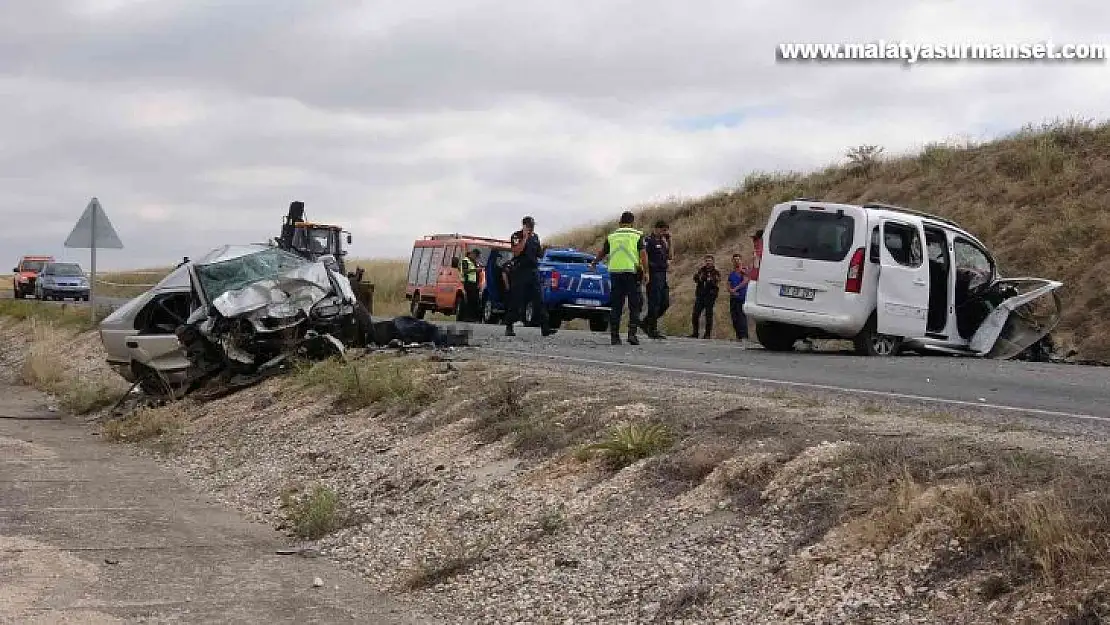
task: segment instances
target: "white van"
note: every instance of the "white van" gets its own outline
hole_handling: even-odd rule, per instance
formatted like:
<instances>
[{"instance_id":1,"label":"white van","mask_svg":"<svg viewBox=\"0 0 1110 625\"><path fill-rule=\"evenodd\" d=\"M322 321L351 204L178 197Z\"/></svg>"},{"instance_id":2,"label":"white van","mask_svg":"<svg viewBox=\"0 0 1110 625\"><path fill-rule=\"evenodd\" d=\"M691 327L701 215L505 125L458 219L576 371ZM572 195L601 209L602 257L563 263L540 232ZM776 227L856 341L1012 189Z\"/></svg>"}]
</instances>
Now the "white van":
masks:
<instances>
[{"instance_id":1,"label":"white van","mask_svg":"<svg viewBox=\"0 0 1110 625\"><path fill-rule=\"evenodd\" d=\"M1058 282L1031 278L1000 280L995 260L980 241L952 221L915 210L883 204L852 205L801 199L774 206L768 220L757 280L751 281L743 311L755 321L757 340L769 351L790 351L798 339L827 338L853 340L858 354L892 356L905 348L938 350L1010 358L1052 331L1059 319ZM1044 319L1026 319L1034 308L1031 302L1051 293L1053 302ZM1007 313L1017 309L1025 316L1015 322Z\"/></svg>"}]
</instances>

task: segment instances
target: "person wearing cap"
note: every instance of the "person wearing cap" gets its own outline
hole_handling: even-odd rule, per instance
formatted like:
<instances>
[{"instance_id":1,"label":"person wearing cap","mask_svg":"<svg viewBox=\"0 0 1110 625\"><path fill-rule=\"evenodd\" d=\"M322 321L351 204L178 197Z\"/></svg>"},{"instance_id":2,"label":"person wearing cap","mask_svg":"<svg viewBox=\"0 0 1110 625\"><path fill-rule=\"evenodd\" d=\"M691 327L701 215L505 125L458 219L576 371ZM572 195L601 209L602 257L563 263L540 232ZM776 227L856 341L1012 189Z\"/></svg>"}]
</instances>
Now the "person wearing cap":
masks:
<instances>
[{"instance_id":1,"label":"person wearing cap","mask_svg":"<svg viewBox=\"0 0 1110 625\"><path fill-rule=\"evenodd\" d=\"M602 248L596 259L596 263L602 263L604 259L609 258L608 268L611 282L610 313L611 345L621 345L620 326L625 300L627 300L629 312L628 342L633 345L639 345L637 333L642 305L641 280L647 275L649 290L651 277L646 272L648 265L645 241L642 232L632 227L635 220L633 212L627 211L622 214L618 228L608 235Z\"/></svg>"},{"instance_id":2,"label":"person wearing cap","mask_svg":"<svg viewBox=\"0 0 1110 625\"><path fill-rule=\"evenodd\" d=\"M666 312L669 307L669 288L667 277L669 262L674 261L668 223L660 219L654 224L653 233L645 239L645 244L648 261L649 285L647 292L647 313L642 324L647 335L655 339L663 339L663 335L658 329L658 321Z\"/></svg>"},{"instance_id":3,"label":"person wearing cap","mask_svg":"<svg viewBox=\"0 0 1110 625\"><path fill-rule=\"evenodd\" d=\"M480 291L479 284L480 266L479 262L481 251L475 248L468 251L461 261L461 271L465 300L464 304L465 308L464 319L472 321L479 319L479 307Z\"/></svg>"},{"instance_id":4,"label":"person wearing cap","mask_svg":"<svg viewBox=\"0 0 1110 625\"><path fill-rule=\"evenodd\" d=\"M510 283L512 305L507 307L505 318L506 336L516 336L513 326L516 321L523 319L525 307L531 302L534 315L538 318L541 334L546 337L558 331L550 327L548 314L543 302L542 290L539 273L539 262L543 252L539 237L534 232L535 221L530 215L522 219L522 229L513 233L510 238L513 256Z\"/></svg>"}]
</instances>

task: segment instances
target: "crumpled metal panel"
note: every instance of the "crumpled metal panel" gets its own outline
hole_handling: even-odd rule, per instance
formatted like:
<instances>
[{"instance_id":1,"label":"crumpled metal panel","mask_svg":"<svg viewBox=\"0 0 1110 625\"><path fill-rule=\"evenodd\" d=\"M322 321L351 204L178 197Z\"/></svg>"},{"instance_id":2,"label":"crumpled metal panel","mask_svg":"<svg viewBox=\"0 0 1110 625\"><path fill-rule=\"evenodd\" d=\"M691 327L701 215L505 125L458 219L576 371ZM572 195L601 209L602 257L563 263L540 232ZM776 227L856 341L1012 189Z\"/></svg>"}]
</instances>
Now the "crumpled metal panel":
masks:
<instances>
[{"instance_id":1,"label":"crumpled metal panel","mask_svg":"<svg viewBox=\"0 0 1110 625\"><path fill-rule=\"evenodd\" d=\"M970 342L970 348L979 355L997 359L1009 359L1018 355L1055 329L1059 322L1062 305L1057 291L1064 283L1040 278L1012 278L998 280L989 288L996 289L1013 288L1020 293L1002 301L979 326Z\"/></svg>"},{"instance_id":2,"label":"crumpled metal panel","mask_svg":"<svg viewBox=\"0 0 1110 625\"><path fill-rule=\"evenodd\" d=\"M237 290L225 292L211 303L223 316L231 318L260 312L277 318L290 317L297 311L308 312L312 306L328 295L333 289L327 268L321 263L306 263L284 274L277 279L259 281ZM351 290L348 282L347 289Z\"/></svg>"}]
</instances>

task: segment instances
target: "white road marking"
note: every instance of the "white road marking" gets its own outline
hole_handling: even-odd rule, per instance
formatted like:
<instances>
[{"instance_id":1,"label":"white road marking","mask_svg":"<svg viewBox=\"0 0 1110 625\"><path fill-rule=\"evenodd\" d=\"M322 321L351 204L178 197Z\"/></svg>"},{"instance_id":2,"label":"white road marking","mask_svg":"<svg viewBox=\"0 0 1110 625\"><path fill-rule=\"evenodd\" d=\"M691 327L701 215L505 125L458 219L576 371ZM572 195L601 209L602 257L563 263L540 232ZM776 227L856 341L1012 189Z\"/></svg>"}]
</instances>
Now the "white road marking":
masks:
<instances>
[{"instance_id":1,"label":"white road marking","mask_svg":"<svg viewBox=\"0 0 1110 625\"><path fill-rule=\"evenodd\" d=\"M1110 417L1068 412L994 404L981 401L969 401L885 391L873 390L805 382L791 381L660 366L591 359L587 358L527 352L495 348L484 348L483 351L508 354L516 356L538 357L595 365L617 366L666 373L677 373L746 382L796 387L847 393L856 393L866 395L913 401L928 402L950 405L991 409L1000 411L1015 412L1101 422L1110 422Z\"/></svg>"}]
</instances>

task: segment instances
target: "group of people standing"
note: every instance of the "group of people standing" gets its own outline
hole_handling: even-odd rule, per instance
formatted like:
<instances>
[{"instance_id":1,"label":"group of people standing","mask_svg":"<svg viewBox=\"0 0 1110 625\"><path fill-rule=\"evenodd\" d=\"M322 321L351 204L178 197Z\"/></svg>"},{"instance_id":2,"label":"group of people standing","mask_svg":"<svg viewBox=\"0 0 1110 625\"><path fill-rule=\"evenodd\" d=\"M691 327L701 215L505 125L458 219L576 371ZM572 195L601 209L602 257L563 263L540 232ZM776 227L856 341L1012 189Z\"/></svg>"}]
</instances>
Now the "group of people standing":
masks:
<instances>
[{"instance_id":1,"label":"group of people standing","mask_svg":"<svg viewBox=\"0 0 1110 625\"><path fill-rule=\"evenodd\" d=\"M618 228L609 234L597 256L597 263L609 258L609 271L612 285L610 302L611 310L610 327L612 345L621 345L619 329L626 300L629 309L628 342L639 345L637 335L642 304L641 284L647 292L647 313L642 322L646 335L655 339L665 338L658 326L658 322L670 307L668 272L674 257L668 223L662 220L655 222L652 233L646 237L634 227L634 213L626 211L622 216ZM690 338L699 338L699 321L705 320L704 338L710 338L713 329L714 309L721 285L721 274L712 255L705 255L702 265L694 275L695 297ZM733 266L727 280L732 325L738 341L748 340L748 324L743 308L752 274L739 253L732 255ZM751 236L757 255L762 241L762 229Z\"/></svg>"},{"instance_id":2,"label":"group of people standing","mask_svg":"<svg viewBox=\"0 0 1110 625\"><path fill-rule=\"evenodd\" d=\"M641 326L652 339L665 339L657 324L670 307L669 267L674 255L668 223L662 220L655 222L651 233L646 236L636 228L634 213L627 211L622 214L617 229L608 234L596 256L596 264L607 261L611 284L610 305L610 322L611 344L622 344L620 331L625 306L628 310L627 342L639 345L638 332ZM504 320L507 336L515 336L514 324L522 319L522 312L530 302L544 337L558 332L550 327L548 315L543 304L538 265L543 253L540 241L534 230L535 224L533 217L524 217L521 228L510 237L513 257L510 263L508 281L512 284L511 297ZM690 338L708 338L712 335L715 306L723 280L712 255L706 255L701 266L694 275L695 297ZM748 340L748 324L743 308L751 273L741 254L734 254L726 285L729 295L730 316L737 340ZM751 236L758 256L762 235L761 229ZM647 312L641 319L645 290L647 297ZM699 334L700 322L704 318L704 334ZM475 259L463 269L478 266Z\"/></svg>"}]
</instances>

